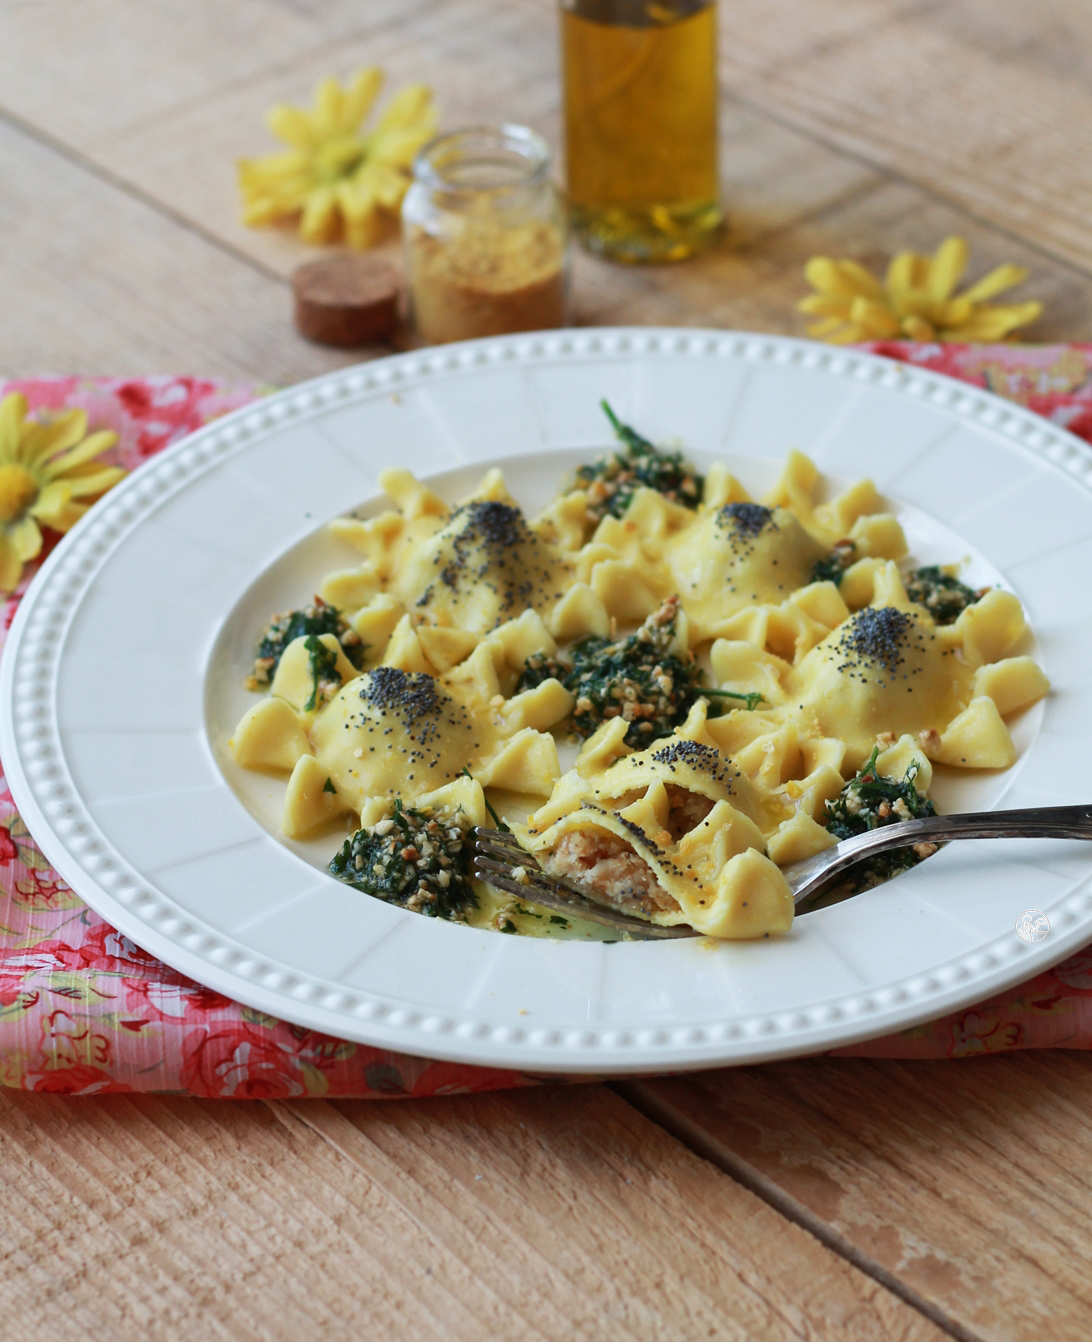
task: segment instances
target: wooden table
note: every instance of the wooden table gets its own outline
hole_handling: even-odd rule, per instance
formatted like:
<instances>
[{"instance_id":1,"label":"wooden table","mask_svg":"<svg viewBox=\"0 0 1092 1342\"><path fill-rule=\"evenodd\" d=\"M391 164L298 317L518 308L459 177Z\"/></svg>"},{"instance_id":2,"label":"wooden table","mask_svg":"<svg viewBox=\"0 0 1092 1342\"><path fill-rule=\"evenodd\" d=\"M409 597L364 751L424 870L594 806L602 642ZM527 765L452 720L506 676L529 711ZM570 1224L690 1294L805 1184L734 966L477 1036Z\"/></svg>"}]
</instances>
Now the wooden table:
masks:
<instances>
[{"instance_id":1,"label":"wooden table","mask_svg":"<svg viewBox=\"0 0 1092 1342\"><path fill-rule=\"evenodd\" d=\"M84 1100L0 1092L0 1314L5 1339L583 1338L1086 1339L1092 1335L1092 1074L1083 1056L1057 1052L914 1064L825 1058L664 1080L411 1102L214 1103L152 1097ZM305 101L318 76L381 62L395 83L421 78L435 86L446 125L518 118L558 141L558 81L553 0L9 0L0 13L0 374L178 371L288 383L350 361L293 334L287 277L305 252L287 232L247 232L237 221L232 160L269 149L261 114L275 100ZM576 271L579 321L699 324L797 332L802 259L821 251L877 262L906 244L927 249L952 230L970 239L976 269L1008 258L1027 264L1046 310L1034 339L1092 339L1092 8L1063 0L723 0L723 172L732 230L724 247L680 268L622 269L581 258Z\"/></svg>"}]
</instances>

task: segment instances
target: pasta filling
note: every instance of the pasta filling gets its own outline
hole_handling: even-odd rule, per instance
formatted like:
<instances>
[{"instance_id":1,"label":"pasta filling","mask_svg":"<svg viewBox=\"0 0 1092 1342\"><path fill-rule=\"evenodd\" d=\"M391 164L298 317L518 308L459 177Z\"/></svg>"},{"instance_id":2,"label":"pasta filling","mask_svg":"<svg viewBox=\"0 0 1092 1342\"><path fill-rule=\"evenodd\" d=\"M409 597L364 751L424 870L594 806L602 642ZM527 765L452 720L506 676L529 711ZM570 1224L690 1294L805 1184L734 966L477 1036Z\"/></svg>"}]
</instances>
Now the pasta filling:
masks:
<instances>
[{"instance_id":1,"label":"pasta filling","mask_svg":"<svg viewBox=\"0 0 1092 1342\"><path fill-rule=\"evenodd\" d=\"M606 902L627 911L648 915L655 912L679 912L678 899L661 885L655 871L628 841L604 829L593 827L566 831L553 847L540 856L541 863L548 872L574 880L596 893ZM665 789L668 805L663 831L674 845L707 818L715 805L711 799L676 785L667 785Z\"/></svg>"},{"instance_id":2,"label":"pasta filling","mask_svg":"<svg viewBox=\"0 0 1092 1342\"><path fill-rule=\"evenodd\" d=\"M576 881L599 895L604 901L625 911L646 915L659 911L678 911L678 901L660 886L652 869L624 840L604 830L592 829L568 831L540 861L547 872Z\"/></svg>"}]
</instances>

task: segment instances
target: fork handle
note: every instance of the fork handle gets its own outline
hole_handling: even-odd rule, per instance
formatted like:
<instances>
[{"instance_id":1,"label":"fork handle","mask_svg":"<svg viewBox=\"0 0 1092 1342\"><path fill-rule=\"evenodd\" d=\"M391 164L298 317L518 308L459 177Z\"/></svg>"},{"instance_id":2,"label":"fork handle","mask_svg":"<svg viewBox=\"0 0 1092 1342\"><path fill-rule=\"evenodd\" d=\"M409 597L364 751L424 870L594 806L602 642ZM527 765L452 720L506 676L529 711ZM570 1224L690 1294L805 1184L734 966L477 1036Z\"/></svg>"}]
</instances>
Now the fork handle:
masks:
<instances>
[{"instance_id":1,"label":"fork handle","mask_svg":"<svg viewBox=\"0 0 1092 1342\"><path fill-rule=\"evenodd\" d=\"M896 848L923 842L945 842L956 839L1035 838L1092 839L1092 804L925 817L881 827L842 841L838 844L796 864L791 868L794 902L803 903L817 888L863 859Z\"/></svg>"},{"instance_id":2,"label":"fork handle","mask_svg":"<svg viewBox=\"0 0 1092 1342\"><path fill-rule=\"evenodd\" d=\"M882 827L844 842L845 849L861 855L924 841L945 841L958 838L1052 837L1078 839L1092 839L1092 804L925 817Z\"/></svg>"}]
</instances>

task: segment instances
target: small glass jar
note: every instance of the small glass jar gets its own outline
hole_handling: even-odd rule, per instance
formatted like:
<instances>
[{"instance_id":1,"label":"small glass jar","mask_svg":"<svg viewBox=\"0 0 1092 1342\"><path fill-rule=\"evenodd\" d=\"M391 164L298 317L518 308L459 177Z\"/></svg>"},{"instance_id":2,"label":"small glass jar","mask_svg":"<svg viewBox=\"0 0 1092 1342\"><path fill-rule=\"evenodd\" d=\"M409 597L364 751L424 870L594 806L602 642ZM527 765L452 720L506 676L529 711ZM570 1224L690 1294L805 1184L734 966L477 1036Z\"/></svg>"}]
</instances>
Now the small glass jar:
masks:
<instances>
[{"instance_id":1,"label":"small glass jar","mask_svg":"<svg viewBox=\"0 0 1092 1342\"><path fill-rule=\"evenodd\" d=\"M546 142L533 131L515 124L496 128L474 128L441 136L422 149L414 163L414 179L402 206L404 245L412 318L421 339L428 344L567 325L568 318L569 254L566 214L549 176L550 156Z\"/></svg>"}]
</instances>

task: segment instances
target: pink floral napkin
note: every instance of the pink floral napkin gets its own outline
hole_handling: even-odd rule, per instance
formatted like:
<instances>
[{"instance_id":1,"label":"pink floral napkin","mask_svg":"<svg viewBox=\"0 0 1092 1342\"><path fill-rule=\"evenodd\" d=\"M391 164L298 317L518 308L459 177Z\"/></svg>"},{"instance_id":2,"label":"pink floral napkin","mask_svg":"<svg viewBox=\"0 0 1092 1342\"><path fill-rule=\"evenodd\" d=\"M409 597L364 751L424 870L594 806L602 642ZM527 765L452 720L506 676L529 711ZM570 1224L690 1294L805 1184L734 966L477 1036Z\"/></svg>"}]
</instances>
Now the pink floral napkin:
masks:
<instances>
[{"instance_id":1,"label":"pink floral napkin","mask_svg":"<svg viewBox=\"0 0 1092 1342\"><path fill-rule=\"evenodd\" d=\"M533 1084L542 1079L516 1072L430 1061L332 1038L253 1011L179 974L145 952L102 920L51 869L24 825L0 773L0 1085L81 1095L121 1091L150 1091L237 1098L308 1096L391 1098L482 1091ZM858 1056L913 1058L961 1057L1028 1047L1092 1048L1092 951L1091 947L1022 985L969 1010L840 1052ZM94 428L112 428L120 435L115 457L129 469L215 417L249 402L268 388L162 375L141 379L45 378L0 383L0 392L22 390L33 408L84 407ZM942 372L1007 396L1092 441L1092 346L941 346L884 342L867 347L886 356ZM36 566L30 566L20 589L3 607L2 639Z\"/></svg>"}]
</instances>

